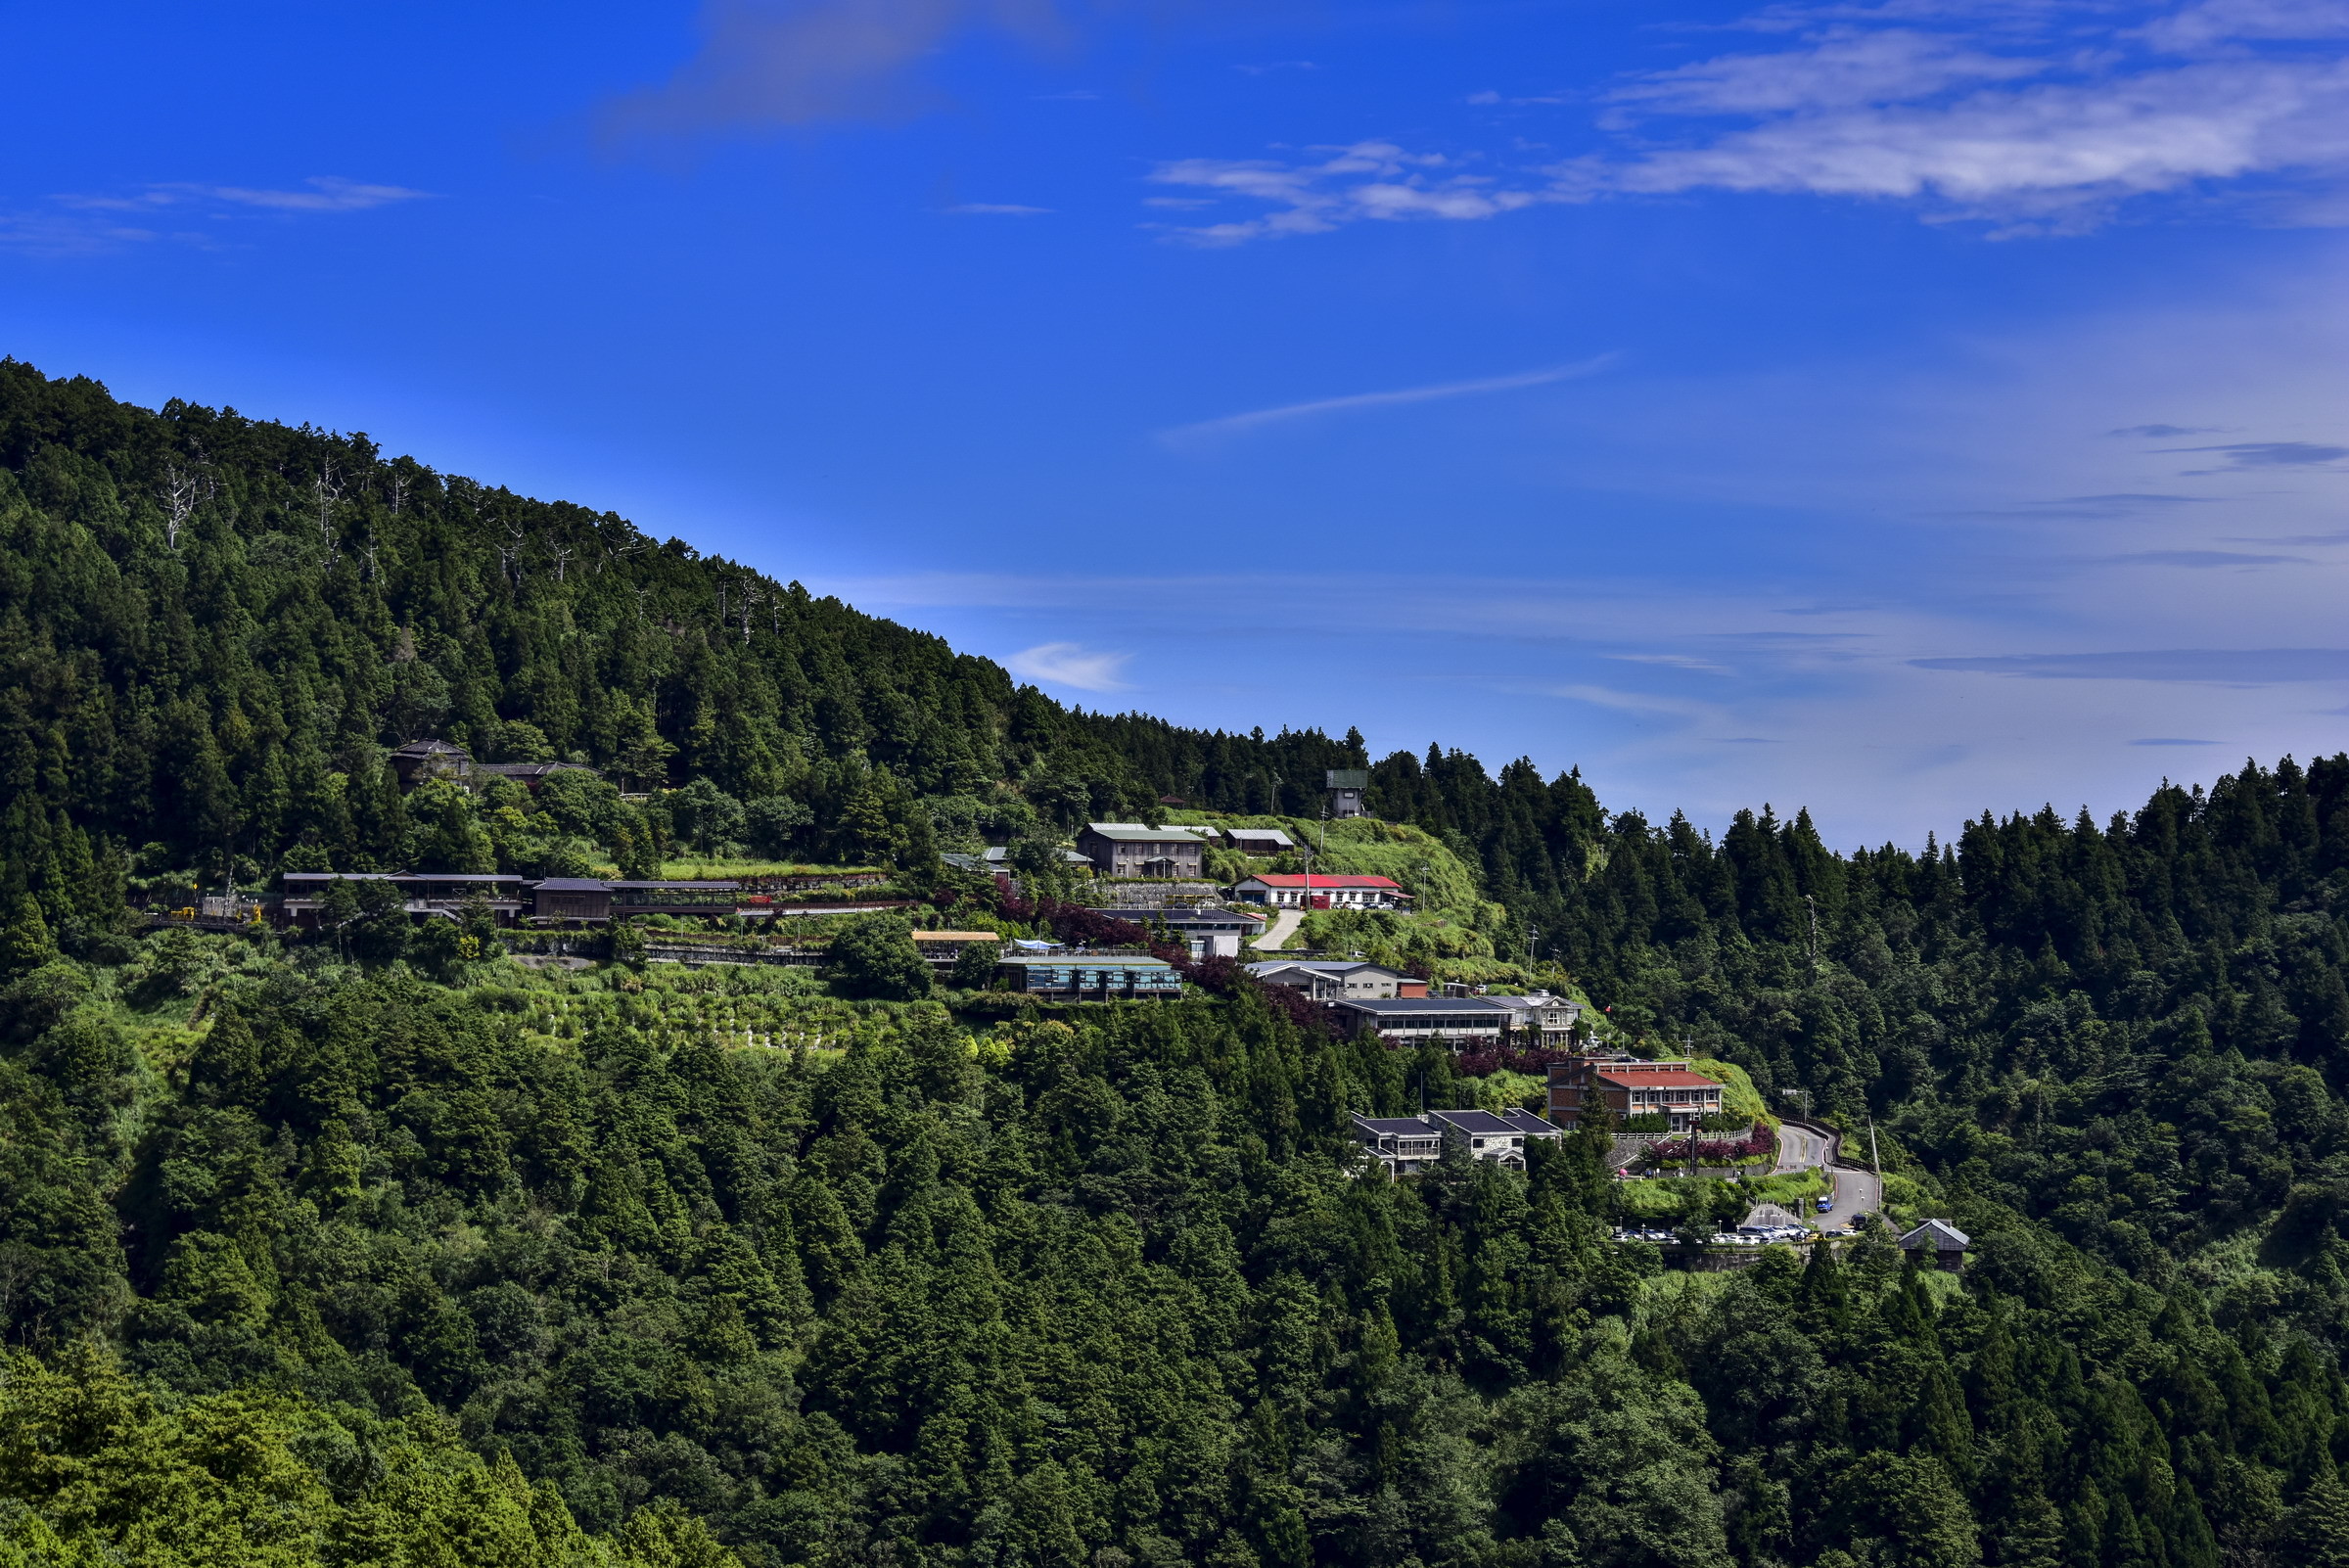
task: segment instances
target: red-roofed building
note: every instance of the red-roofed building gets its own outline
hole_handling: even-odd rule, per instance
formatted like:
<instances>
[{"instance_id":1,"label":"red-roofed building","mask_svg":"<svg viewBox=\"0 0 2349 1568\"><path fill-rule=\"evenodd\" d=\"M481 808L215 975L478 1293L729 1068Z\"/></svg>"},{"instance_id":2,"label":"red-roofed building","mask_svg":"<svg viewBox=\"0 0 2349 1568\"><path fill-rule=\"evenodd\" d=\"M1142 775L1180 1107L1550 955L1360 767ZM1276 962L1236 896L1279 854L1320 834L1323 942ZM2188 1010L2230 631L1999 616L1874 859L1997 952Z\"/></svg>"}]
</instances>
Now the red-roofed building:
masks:
<instances>
[{"instance_id":1,"label":"red-roofed building","mask_svg":"<svg viewBox=\"0 0 2349 1568\"><path fill-rule=\"evenodd\" d=\"M1234 899L1289 908L1407 908L1411 897L1389 877L1367 875L1266 873L1244 879L1231 890Z\"/></svg>"},{"instance_id":2,"label":"red-roofed building","mask_svg":"<svg viewBox=\"0 0 2349 1568\"><path fill-rule=\"evenodd\" d=\"M1549 1120L1563 1127L1577 1127L1586 1104L1604 1103L1619 1128L1630 1116L1667 1115L1671 1131L1683 1132L1695 1128L1703 1117L1722 1114L1724 1106L1722 1084L1693 1071L1688 1060L1652 1061L1630 1058L1582 1058L1550 1065L1548 1087Z\"/></svg>"}]
</instances>

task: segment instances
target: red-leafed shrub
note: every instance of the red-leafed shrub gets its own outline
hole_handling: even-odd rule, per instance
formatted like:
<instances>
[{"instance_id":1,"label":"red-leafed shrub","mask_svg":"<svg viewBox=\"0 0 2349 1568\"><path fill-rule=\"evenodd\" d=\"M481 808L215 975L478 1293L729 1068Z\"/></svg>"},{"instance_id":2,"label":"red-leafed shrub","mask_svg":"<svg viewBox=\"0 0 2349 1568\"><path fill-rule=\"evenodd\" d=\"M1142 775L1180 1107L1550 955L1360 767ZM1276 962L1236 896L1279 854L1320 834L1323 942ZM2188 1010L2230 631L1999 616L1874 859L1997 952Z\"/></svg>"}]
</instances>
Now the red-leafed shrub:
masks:
<instances>
[{"instance_id":1,"label":"red-leafed shrub","mask_svg":"<svg viewBox=\"0 0 2349 1568\"><path fill-rule=\"evenodd\" d=\"M1539 1075L1544 1074L1550 1065L1572 1060L1572 1053L1564 1050L1539 1047L1522 1050L1496 1050L1460 1053L1455 1059L1455 1070L1462 1077L1482 1077L1500 1070Z\"/></svg>"},{"instance_id":2,"label":"red-leafed shrub","mask_svg":"<svg viewBox=\"0 0 2349 1568\"><path fill-rule=\"evenodd\" d=\"M1700 1164L1721 1165L1775 1153L1775 1135L1766 1123L1757 1121L1745 1135L1734 1138L1695 1138L1695 1159ZM1661 1140L1649 1146L1649 1156L1654 1162L1664 1165L1686 1162L1690 1159L1689 1136Z\"/></svg>"}]
</instances>

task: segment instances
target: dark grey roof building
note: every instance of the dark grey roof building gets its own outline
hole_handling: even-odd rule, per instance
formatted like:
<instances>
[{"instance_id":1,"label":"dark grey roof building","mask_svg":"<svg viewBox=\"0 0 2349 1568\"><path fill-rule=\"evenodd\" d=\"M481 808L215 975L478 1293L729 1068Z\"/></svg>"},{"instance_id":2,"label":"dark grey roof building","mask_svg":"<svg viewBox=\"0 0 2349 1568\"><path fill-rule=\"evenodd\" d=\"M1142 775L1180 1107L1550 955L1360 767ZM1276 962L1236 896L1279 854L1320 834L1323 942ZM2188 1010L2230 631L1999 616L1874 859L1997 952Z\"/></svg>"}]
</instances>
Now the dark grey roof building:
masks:
<instances>
[{"instance_id":1,"label":"dark grey roof building","mask_svg":"<svg viewBox=\"0 0 2349 1568\"><path fill-rule=\"evenodd\" d=\"M1445 998L1411 997L1372 998L1351 997L1332 1002L1333 1012L1354 1033L1377 1033L1405 1041L1441 1040L1449 1043L1498 1042L1512 1015L1479 998Z\"/></svg>"},{"instance_id":2,"label":"dark grey roof building","mask_svg":"<svg viewBox=\"0 0 2349 1568\"><path fill-rule=\"evenodd\" d=\"M1434 1110L1411 1118L1369 1118L1353 1116L1355 1138L1376 1156L1390 1176L1413 1175L1429 1169L1448 1152L1473 1160L1489 1161L1509 1169L1523 1170L1530 1143L1559 1138L1560 1130L1530 1113L1514 1108L1500 1114L1475 1109Z\"/></svg>"}]
</instances>

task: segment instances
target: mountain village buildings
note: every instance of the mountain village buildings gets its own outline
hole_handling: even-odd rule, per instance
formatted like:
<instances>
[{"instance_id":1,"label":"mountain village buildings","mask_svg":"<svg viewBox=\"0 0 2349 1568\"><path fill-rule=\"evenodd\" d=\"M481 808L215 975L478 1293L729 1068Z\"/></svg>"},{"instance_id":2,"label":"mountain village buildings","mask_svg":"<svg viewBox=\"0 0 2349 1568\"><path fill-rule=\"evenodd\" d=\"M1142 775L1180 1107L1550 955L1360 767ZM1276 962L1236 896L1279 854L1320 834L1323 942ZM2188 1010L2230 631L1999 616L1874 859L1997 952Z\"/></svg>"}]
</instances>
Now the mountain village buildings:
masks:
<instances>
[{"instance_id":1,"label":"mountain village buildings","mask_svg":"<svg viewBox=\"0 0 2349 1568\"><path fill-rule=\"evenodd\" d=\"M1151 828L1140 823L1088 823L1077 838L1077 852L1085 856L1099 876L1110 878L1180 879L1204 877L1206 841L1195 831L1174 827Z\"/></svg>"},{"instance_id":2,"label":"mountain village buildings","mask_svg":"<svg viewBox=\"0 0 2349 1568\"><path fill-rule=\"evenodd\" d=\"M546 778L558 772L576 771L600 778L600 772L579 762L546 761L489 763L476 761L466 749L436 739L409 742L388 754L403 794L430 780L444 779L474 790L484 788L493 778L504 777L522 783L534 794Z\"/></svg>"},{"instance_id":3,"label":"mountain village buildings","mask_svg":"<svg viewBox=\"0 0 2349 1568\"><path fill-rule=\"evenodd\" d=\"M1563 1129L1577 1128L1587 1109L1603 1105L1619 1127L1635 1116L1663 1115L1672 1132L1684 1132L1696 1129L1704 1117L1721 1115L1724 1105L1724 1084L1695 1072L1690 1060L1649 1060L1626 1057L1584 1057L1551 1065L1548 1072L1548 1118Z\"/></svg>"},{"instance_id":4,"label":"mountain village buildings","mask_svg":"<svg viewBox=\"0 0 2349 1568\"><path fill-rule=\"evenodd\" d=\"M1560 1138L1562 1130L1526 1111L1513 1108L1499 1114L1477 1109L1433 1111L1407 1118L1352 1117L1354 1136L1380 1164L1390 1176L1416 1175L1434 1168L1448 1153L1523 1171L1528 1144Z\"/></svg>"},{"instance_id":5,"label":"mountain village buildings","mask_svg":"<svg viewBox=\"0 0 2349 1568\"><path fill-rule=\"evenodd\" d=\"M1410 896L1391 879L1383 876L1282 873L1261 873L1239 881L1231 892L1235 899L1282 908L1332 909L1336 908L1402 909L1409 906Z\"/></svg>"},{"instance_id":6,"label":"mountain village buildings","mask_svg":"<svg viewBox=\"0 0 2349 1568\"><path fill-rule=\"evenodd\" d=\"M1423 997L1427 994L1427 982L1376 965L1360 961L1269 959L1251 963L1245 967L1262 983L1301 990L1313 1000L1327 1002L1353 997L1390 999L1403 996Z\"/></svg>"}]
</instances>

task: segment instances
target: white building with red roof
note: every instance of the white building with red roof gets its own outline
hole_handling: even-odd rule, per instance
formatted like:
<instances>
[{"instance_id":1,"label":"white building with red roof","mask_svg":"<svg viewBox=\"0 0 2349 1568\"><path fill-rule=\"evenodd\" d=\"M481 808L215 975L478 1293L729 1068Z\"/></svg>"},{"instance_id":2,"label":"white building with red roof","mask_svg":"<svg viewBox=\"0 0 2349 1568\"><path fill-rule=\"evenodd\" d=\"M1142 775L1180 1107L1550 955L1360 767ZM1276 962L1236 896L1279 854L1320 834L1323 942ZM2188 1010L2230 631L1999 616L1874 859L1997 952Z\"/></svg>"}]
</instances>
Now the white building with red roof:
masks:
<instances>
[{"instance_id":1,"label":"white building with red roof","mask_svg":"<svg viewBox=\"0 0 2349 1568\"><path fill-rule=\"evenodd\" d=\"M1267 904L1273 907L1321 909L1344 908L1397 909L1409 907L1410 898L1394 880L1383 876L1317 873L1309 874L1266 873L1250 877L1234 885L1231 896L1237 900Z\"/></svg>"}]
</instances>

